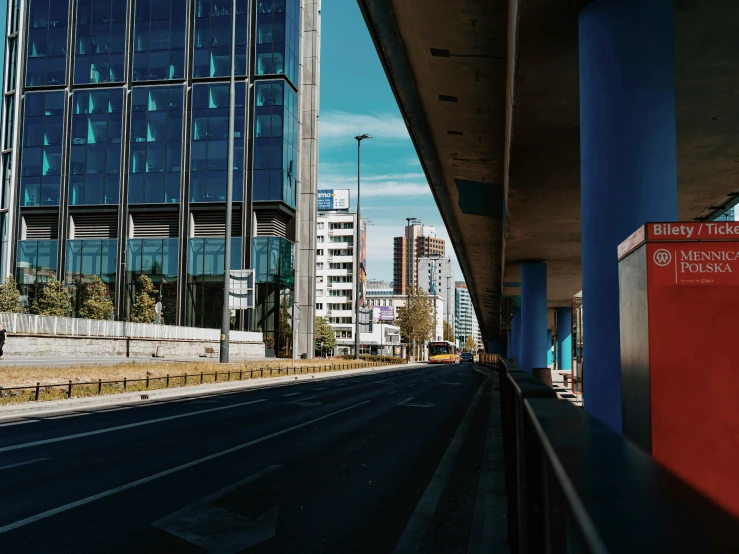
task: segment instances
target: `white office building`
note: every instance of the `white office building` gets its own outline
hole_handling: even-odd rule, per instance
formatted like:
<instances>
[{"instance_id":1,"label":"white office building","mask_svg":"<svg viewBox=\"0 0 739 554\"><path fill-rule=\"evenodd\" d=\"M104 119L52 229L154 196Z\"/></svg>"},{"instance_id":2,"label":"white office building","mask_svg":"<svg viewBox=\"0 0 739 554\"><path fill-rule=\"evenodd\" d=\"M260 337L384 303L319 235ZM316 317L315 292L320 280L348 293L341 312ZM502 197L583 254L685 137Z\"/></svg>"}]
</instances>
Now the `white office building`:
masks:
<instances>
[{"instance_id":1,"label":"white office building","mask_svg":"<svg viewBox=\"0 0 739 554\"><path fill-rule=\"evenodd\" d=\"M459 347L463 348L466 340L468 336L472 336L477 345L478 349L483 346L478 320L472 304L471 298L466 284L463 280L455 283L455 331L456 341Z\"/></svg>"},{"instance_id":2,"label":"white office building","mask_svg":"<svg viewBox=\"0 0 739 554\"><path fill-rule=\"evenodd\" d=\"M397 312L398 308L405 306L407 298L406 295L400 295L390 294L388 295L376 295L367 297L367 304L369 308L377 308L388 307L392 308L392 316L393 322L397 317ZM440 295L436 295L432 308L436 317L436 322L433 340L443 340L444 303L444 298Z\"/></svg>"},{"instance_id":3,"label":"white office building","mask_svg":"<svg viewBox=\"0 0 739 554\"><path fill-rule=\"evenodd\" d=\"M417 273L417 283L420 288L430 294L434 294L439 295L443 298L445 309L442 315L444 320L450 324L452 329L455 329L455 292L454 269L451 259L438 256L431 256L418 258Z\"/></svg>"}]
</instances>

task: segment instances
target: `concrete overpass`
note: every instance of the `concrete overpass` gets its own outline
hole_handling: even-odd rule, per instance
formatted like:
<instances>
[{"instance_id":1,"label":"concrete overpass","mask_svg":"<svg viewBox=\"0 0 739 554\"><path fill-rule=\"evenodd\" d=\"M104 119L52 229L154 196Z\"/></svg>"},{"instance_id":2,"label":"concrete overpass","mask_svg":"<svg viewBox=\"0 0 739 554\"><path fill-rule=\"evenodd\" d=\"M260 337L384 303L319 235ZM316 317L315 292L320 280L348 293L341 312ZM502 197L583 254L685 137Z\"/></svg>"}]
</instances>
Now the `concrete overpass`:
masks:
<instances>
[{"instance_id":1,"label":"concrete overpass","mask_svg":"<svg viewBox=\"0 0 739 554\"><path fill-rule=\"evenodd\" d=\"M521 302L522 268L545 262L545 276L530 275L531 291L544 287L546 307L569 306L570 298L583 288L590 370L585 381L586 407L615 430L620 429L620 401L616 245L646 220L706 220L726 209L739 194L739 112L734 105L739 76L739 4L725 0L527 0L358 0L457 254L486 338L500 339L504 298L512 298L526 310L526 299ZM546 341L537 322L536 340Z\"/></svg>"}]
</instances>

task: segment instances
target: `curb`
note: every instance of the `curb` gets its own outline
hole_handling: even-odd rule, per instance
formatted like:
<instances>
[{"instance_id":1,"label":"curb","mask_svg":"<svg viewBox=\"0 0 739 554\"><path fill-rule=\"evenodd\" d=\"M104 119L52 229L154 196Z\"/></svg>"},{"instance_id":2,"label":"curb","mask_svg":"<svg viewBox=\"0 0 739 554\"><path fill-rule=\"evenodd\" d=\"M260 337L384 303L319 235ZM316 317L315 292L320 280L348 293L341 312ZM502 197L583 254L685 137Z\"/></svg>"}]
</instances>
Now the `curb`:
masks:
<instances>
[{"instance_id":1,"label":"curb","mask_svg":"<svg viewBox=\"0 0 739 554\"><path fill-rule=\"evenodd\" d=\"M62 412L73 411L83 408L92 408L114 404L140 404L158 400L193 396L193 397L220 392L247 389L261 389L281 386L307 380L320 381L366 374L379 373L390 370L408 369L420 367L426 364L413 362L415 363L346 370L323 373L314 373L276 377L251 379L214 384L208 384L140 392L115 394L64 400L57 400L45 402L29 402L0 407L0 420L49 412Z\"/></svg>"}]
</instances>

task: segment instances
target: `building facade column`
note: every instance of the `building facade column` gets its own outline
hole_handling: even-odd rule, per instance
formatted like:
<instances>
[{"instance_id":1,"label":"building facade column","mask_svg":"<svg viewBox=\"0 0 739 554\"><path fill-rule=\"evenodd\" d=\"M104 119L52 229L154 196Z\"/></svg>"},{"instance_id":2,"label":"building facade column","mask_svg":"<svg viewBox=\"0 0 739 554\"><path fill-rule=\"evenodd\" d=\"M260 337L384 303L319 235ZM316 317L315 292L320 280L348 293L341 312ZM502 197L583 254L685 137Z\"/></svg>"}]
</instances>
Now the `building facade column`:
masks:
<instances>
[{"instance_id":1,"label":"building facade column","mask_svg":"<svg viewBox=\"0 0 739 554\"><path fill-rule=\"evenodd\" d=\"M509 332L508 351L508 358L515 360L516 365L520 365L521 362L520 357L521 331L521 309L517 307L512 310L513 315L511 321L511 328Z\"/></svg>"},{"instance_id":2,"label":"building facade column","mask_svg":"<svg viewBox=\"0 0 739 554\"><path fill-rule=\"evenodd\" d=\"M674 22L672 0L594 0L579 12L579 46L583 308L586 312L583 335L587 338L584 361L584 404L587 411L617 432L621 431L620 339L617 258L617 245L647 221L675 221L677 217L676 131L674 75Z\"/></svg>"},{"instance_id":3,"label":"building facade column","mask_svg":"<svg viewBox=\"0 0 739 554\"><path fill-rule=\"evenodd\" d=\"M557 322L556 337L557 345L556 349L557 361L557 369L564 370L572 370L572 323L571 308L556 308Z\"/></svg>"},{"instance_id":4,"label":"building facade column","mask_svg":"<svg viewBox=\"0 0 739 554\"><path fill-rule=\"evenodd\" d=\"M542 262L529 262L521 264L521 291L522 297L521 320L521 360L519 365L526 373L531 373L532 368L546 368L547 309L547 281L546 264Z\"/></svg>"},{"instance_id":5,"label":"building facade column","mask_svg":"<svg viewBox=\"0 0 739 554\"><path fill-rule=\"evenodd\" d=\"M545 350L546 354L546 366L548 367L553 364L553 360L554 354L552 349L553 343L553 332L551 329L547 329L546 334L546 346Z\"/></svg>"}]
</instances>

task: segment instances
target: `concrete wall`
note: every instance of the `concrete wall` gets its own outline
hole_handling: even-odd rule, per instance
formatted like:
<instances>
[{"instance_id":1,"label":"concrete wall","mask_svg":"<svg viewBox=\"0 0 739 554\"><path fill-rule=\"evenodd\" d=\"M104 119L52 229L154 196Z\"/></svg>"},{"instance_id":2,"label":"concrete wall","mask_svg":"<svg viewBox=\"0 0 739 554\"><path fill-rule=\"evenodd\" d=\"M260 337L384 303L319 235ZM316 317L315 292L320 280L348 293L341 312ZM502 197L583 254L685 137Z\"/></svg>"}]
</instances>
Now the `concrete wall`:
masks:
<instances>
[{"instance_id":1,"label":"concrete wall","mask_svg":"<svg viewBox=\"0 0 739 554\"><path fill-rule=\"evenodd\" d=\"M219 349L219 341L138 339L82 337L43 335L14 334L8 336L3 353L10 359L23 358L64 358L143 357L153 357L160 346L165 357L176 358L198 357L204 355L206 347L211 347L215 350L214 359L218 359ZM230 355L232 359L247 358L263 358L265 354L264 343L252 343L230 342Z\"/></svg>"}]
</instances>

